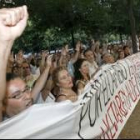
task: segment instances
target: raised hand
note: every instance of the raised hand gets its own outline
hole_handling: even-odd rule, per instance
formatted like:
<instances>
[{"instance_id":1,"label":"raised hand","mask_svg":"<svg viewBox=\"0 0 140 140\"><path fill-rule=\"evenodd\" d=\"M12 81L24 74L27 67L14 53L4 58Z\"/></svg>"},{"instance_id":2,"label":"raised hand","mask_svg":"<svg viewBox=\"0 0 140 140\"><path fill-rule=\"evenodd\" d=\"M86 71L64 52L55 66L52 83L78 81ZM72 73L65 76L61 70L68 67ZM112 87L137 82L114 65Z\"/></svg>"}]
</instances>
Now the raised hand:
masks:
<instances>
[{"instance_id":1,"label":"raised hand","mask_svg":"<svg viewBox=\"0 0 140 140\"><path fill-rule=\"evenodd\" d=\"M96 46L100 46L100 42L98 40L96 43Z\"/></svg>"},{"instance_id":2,"label":"raised hand","mask_svg":"<svg viewBox=\"0 0 140 140\"><path fill-rule=\"evenodd\" d=\"M23 32L27 24L28 15L27 8L28 7L24 6L22 7L7 9L0 9L0 41L13 41L20 36Z\"/></svg>"},{"instance_id":3,"label":"raised hand","mask_svg":"<svg viewBox=\"0 0 140 140\"><path fill-rule=\"evenodd\" d=\"M52 61L53 55L52 55L48 56L48 57L46 61L46 65L49 67L53 66L52 65Z\"/></svg>"},{"instance_id":4,"label":"raised hand","mask_svg":"<svg viewBox=\"0 0 140 140\"><path fill-rule=\"evenodd\" d=\"M76 49L75 50L79 52L80 52L81 46L81 42L79 40L76 45Z\"/></svg>"},{"instance_id":5,"label":"raised hand","mask_svg":"<svg viewBox=\"0 0 140 140\"><path fill-rule=\"evenodd\" d=\"M42 54L42 58L44 58L48 57L49 53L48 51L43 51Z\"/></svg>"},{"instance_id":6,"label":"raised hand","mask_svg":"<svg viewBox=\"0 0 140 140\"><path fill-rule=\"evenodd\" d=\"M67 54L67 52L65 48L62 48L61 54L62 56L66 56Z\"/></svg>"},{"instance_id":7,"label":"raised hand","mask_svg":"<svg viewBox=\"0 0 140 140\"><path fill-rule=\"evenodd\" d=\"M67 54L69 51L69 45L68 44L64 47Z\"/></svg>"}]
</instances>

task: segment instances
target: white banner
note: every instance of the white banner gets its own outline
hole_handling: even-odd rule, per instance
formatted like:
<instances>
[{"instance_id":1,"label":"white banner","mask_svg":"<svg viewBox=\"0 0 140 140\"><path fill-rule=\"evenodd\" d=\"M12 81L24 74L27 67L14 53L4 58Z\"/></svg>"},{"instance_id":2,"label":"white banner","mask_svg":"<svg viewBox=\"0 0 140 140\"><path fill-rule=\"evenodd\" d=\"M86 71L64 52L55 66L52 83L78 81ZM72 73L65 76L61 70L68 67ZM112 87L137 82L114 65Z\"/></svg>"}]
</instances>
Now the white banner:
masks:
<instances>
[{"instance_id":1,"label":"white banner","mask_svg":"<svg viewBox=\"0 0 140 140\"><path fill-rule=\"evenodd\" d=\"M68 101L60 103L51 103L47 104L35 105L30 108L22 113L6 121L1 123L0 128L0 138L3 139L40 139L91 139L95 138L108 139L116 139L119 135L127 121L132 113L140 98L140 55L139 53L124 60L118 62L112 65L107 65L101 68L101 69L89 83L85 88L84 94L80 96L78 101L76 103L72 103Z\"/></svg>"}]
</instances>

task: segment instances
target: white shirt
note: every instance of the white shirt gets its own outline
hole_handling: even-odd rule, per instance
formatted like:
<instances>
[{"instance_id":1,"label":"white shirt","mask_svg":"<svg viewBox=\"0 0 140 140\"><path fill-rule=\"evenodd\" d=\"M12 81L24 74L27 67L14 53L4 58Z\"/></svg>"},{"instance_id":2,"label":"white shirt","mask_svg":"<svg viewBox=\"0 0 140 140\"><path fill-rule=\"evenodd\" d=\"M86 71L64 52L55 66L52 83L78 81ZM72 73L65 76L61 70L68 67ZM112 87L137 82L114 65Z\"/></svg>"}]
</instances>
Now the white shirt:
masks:
<instances>
[{"instance_id":1,"label":"white shirt","mask_svg":"<svg viewBox=\"0 0 140 140\"><path fill-rule=\"evenodd\" d=\"M90 77L95 73L98 68L98 66L96 62L94 61L93 63L89 63L89 65Z\"/></svg>"},{"instance_id":2,"label":"white shirt","mask_svg":"<svg viewBox=\"0 0 140 140\"><path fill-rule=\"evenodd\" d=\"M49 94L45 101L43 100L42 95L41 93L40 93L37 99L35 104L39 104L48 103L55 102L55 98L50 92Z\"/></svg>"}]
</instances>

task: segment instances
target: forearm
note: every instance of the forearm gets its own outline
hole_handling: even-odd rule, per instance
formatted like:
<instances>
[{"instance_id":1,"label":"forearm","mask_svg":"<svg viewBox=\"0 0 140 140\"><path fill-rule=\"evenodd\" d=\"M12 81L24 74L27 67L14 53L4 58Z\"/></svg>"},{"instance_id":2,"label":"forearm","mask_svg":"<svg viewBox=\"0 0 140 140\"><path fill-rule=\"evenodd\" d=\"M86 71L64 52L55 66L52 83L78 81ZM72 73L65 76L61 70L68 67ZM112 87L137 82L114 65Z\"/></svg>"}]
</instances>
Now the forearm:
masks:
<instances>
[{"instance_id":1,"label":"forearm","mask_svg":"<svg viewBox=\"0 0 140 140\"><path fill-rule=\"evenodd\" d=\"M72 57L72 62L73 64L78 60L80 52L78 51L76 51L76 52L73 58Z\"/></svg>"},{"instance_id":2,"label":"forearm","mask_svg":"<svg viewBox=\"0 0 140 140\"><path fill-rule=\"evenodd\" d=\"M62 54L61 57L60 57L58 65L61 66L62 66L62 62L64 58Z\"/></svg>"},{"instance_id":3,"label":"forearm","mask_svg":"<svg viewBox=\"0 0 140 140\"><path fill-rule=\"evenodd\" d=\"M45 58L42 58L40 66L40 70L42 74L43 73L45 65Z\"/></svg>"},{"instance_id":4,"label":"forearm","mask_svg":"<svg viewBox=\"0 0 140 140\"><path fill-rule=\"evenodd\" d=\"M9 43L1 42L0 40L0 121L2 121L2 111L3 105L2 103L5 95L6 81L6 72L8 60L10 53L13 43L14 42L7 42Z\"/></svg>"},{"instance_id":5,"label":"forearm","mask_svg":"<svg viewBox=\"0 0 140 140\"><path fill-rule=\"evenodd\" d=\"M40 92L44 87L47 80L50 68L51 67L46 67L44 71L37 81L34 88L33 87L32 94L33 99L35 102L38 96L39 93L40 95Z\"/></svg>"}]
</instances>

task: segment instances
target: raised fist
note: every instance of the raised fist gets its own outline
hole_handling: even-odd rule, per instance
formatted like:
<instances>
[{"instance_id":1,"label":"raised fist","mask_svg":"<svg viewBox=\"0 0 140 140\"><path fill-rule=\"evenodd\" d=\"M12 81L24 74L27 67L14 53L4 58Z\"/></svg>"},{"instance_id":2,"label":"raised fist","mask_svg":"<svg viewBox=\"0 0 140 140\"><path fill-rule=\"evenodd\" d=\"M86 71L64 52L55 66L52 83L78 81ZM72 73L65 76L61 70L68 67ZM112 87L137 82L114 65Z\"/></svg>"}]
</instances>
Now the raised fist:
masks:
<instances>
[{"instance_id":1,"label":"raised fist","mask_svg":"<svg viewBox=\"0 0 140 140\"><path fill-rule=\"evenodd\" d=\"M28 15L27 8L26 6L22 6L24 7L12 8L5 9L0 9L0 41L13 41L20 36L23 32L27 24Z\"/></svg>"}]
</instances>

